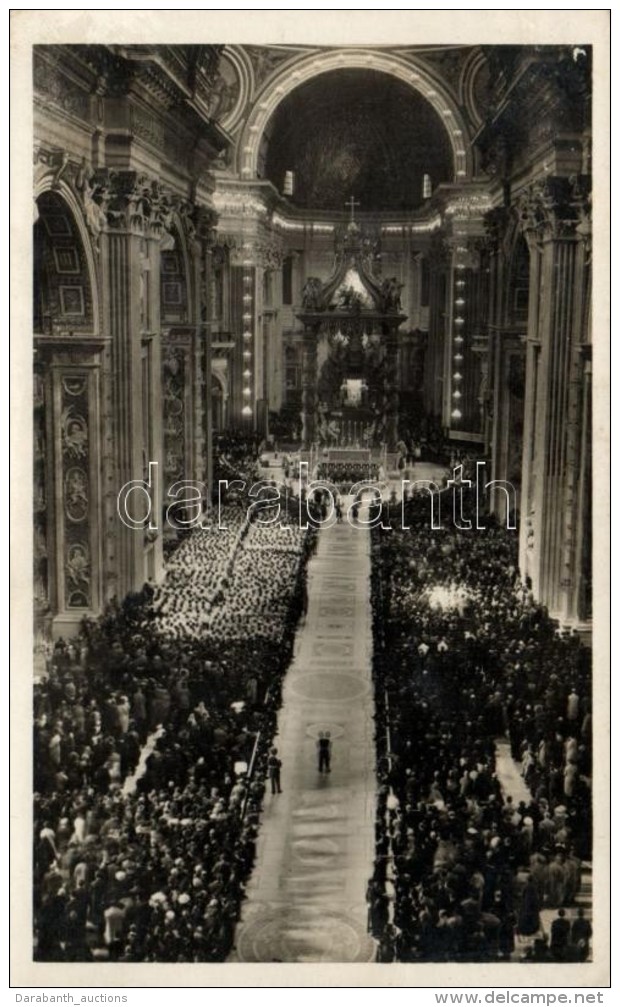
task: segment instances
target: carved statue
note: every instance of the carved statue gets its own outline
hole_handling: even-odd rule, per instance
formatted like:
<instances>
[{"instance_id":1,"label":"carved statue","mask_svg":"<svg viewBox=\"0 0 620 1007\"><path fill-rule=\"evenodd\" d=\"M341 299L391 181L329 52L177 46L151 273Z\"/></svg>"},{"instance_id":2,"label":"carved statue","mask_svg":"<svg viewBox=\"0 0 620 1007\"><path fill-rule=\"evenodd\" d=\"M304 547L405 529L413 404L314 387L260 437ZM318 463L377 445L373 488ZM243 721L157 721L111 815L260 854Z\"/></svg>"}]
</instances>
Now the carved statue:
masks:
<instances>
[{"instance_id":1,"label":"carved statue","mask_svg":"<svg viewBox=\"0 0 620 1007\"><path fill-rule=\"evenodd\" d=\"M61 434L63 455L74 458L83 458L87 456L88 442L88 431L86 421L83 416L77 414L73 406L63 408L61 415Z\"/></svg>"},{"instance_id":2,"label":"carved statue","mask_svg":"<svg viewBox=\"0 0 620 1007\"><path fill-rule=\"evenodd\" d=\"M322 311L326 308L322 281L315 277L309 277L304 285L302 292L302 305L304 309L312 311Z\"/></svg>"},{"instance_id":3,"label":"carved statue","mask_svg":"<svg viewBox=\"0 0 620 1007\"><path fill-rule=\"evenodd\" d=\"M339 309L358 312L362 309L362 296L353 286L348 286L340 289L338 293L338 299L337 306Z\"/></svg>"},{"instance_id":4,"label":"carved statue","mask_svg":"<svg viewBox=\"0 0 620 1007\"><path fill-rule=\"evenodd\" d=\"M382 308L384 312L401 312L401 303L400 292L404 285L398 281L396 277L393 277L384 279L381 285L381 292Z\"/></svg>"},{"instance_id":5,"label":"carved statue","mask_svg":"<svg viewBox=\"0 0 620 1007\"><path fill-rule=\"evenodd\" d=\"M75 184L82 197L86 222L88 229L96 243L101 232L107 224L106 207L111 198L106 186L99 185L93 181L95 172L87 166L86 158L83 158L75 179Z\"/></svg>"},{"instance_id":6,"label":"carved statue","mask_svg":"<svg viewBox=\"0 0 620 1007\"><path fill-rule=\"evenodd\" d=\"M66 564L66 571L67 579L74 588L88 588L90 585L90 564L86 545L78 543L70 547L67 555Z\"/></svg>"},{"instance_id":7,"label":"carved statue","mask_svg":"<svg viewBox=\"0 0 620 1007\"><path fill-rule=\"evenodd\" d=\"M217 121L225 116L234 107L239 91L239 86L237 82L230 84L222 73L218 73L213 84L209 101L209 114L210 118Z\"/></svg>"},{"instance_id":8,"label":"carved statue","mask_svg":"<svg viewBox=\"0 0 620 1007\"><path fill-rule=\"evenodd\" d=\"M58 154L56 158L57 162L51 186L53 190L58 188L61 179L69 162L69 154L65 151L63 151Z\"/></svg>"}]
</instances>

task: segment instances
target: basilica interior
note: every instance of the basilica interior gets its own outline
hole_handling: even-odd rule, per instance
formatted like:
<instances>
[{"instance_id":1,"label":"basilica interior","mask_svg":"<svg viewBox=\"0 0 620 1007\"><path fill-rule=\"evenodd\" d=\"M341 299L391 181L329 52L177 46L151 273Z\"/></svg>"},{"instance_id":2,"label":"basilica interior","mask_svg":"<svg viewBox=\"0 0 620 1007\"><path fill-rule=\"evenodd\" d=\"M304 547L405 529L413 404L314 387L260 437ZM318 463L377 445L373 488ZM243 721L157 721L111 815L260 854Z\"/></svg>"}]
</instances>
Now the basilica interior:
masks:
<instances>
[{"instance_id":1,"label":"basilica interior","mask_svg":"<svg viewBox=\"0 0 620 1007\"><path fill-rule=\"evenodd\" d=\"M34 381L35 957L43 961L362 961L400 962L589 961L591 954L591 631L592 613L591 50L586 46L56 45L34 46ZM244 494L256 482L287 489L278 522L262 521ZM435 488L443 502L457 478L476 489L476 507L442 504L443 524L428 522Z\"/></svg>"}]
</instances>

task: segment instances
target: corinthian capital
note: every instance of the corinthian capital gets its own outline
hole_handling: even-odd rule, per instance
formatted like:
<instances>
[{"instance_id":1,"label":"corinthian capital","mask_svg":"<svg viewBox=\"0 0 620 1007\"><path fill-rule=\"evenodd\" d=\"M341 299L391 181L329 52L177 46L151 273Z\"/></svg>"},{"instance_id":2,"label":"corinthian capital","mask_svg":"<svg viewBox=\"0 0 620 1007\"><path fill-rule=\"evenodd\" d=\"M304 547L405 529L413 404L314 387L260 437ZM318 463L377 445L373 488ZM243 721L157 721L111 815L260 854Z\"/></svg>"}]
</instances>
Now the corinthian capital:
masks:
<instances>
[{"instance_id":1,"label":"corinthian capital","mask_svg":"<svg viewBox=\"0 0 620 1007\"><path fill-rule=\"evenodd\" d=\"M95 173L94 180L95 188L91 195L99 205L105 216L108 229L112 231L124 231L161 239L168 231L171 224L172 205L169 195L160 183L134 171L113 171L103 170Z\"/></svg>"},{"instance_id":2,"label":"corinthian capital","mask_svg":"<svg viewBox=\"0 0 620 1007\"><path fill-rule=\"evenodd\" d=\"M535 244L541 244L544 240L580 237L584 226L584 214L589 202L589 184L585 176L562 178L553 177L533 183L518 196L517 205L521 227L527 239Z\"/></svg>"}]
</instances>

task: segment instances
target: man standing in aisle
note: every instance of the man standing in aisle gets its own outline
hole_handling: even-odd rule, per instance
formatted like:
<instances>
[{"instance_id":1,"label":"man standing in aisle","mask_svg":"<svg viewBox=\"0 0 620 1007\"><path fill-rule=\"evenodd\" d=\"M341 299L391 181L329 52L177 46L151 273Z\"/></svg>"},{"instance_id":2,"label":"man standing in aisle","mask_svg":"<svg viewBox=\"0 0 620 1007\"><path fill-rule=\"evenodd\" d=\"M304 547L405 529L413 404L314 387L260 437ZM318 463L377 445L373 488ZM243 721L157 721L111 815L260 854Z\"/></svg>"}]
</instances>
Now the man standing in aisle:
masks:
<instances>
[{"instance_id":1,"label":"man standing in aisle","mask_svg":"<svg viewBox=\"0 0 620 1007\"><path fill-rule=\"evenodd\" d=\"M268 760L268 772L271 783L271 794L282 793L280 781L281 760L278 758L276 746L270 749L270 754Z\"/></svg>"},{"instance_id":2,"label":"man standing in aisle","mask_svg":"<svg viewBox=\"0 0 620 1007\"><path fill-rule=\"evenodd\" d=\"M330 765L331 759L331 747L330 732L320 732L318 742L317 740L318 756L318 769L321 773L324 771L328 773L331 771Z\"/></svg>"}]
</instances>

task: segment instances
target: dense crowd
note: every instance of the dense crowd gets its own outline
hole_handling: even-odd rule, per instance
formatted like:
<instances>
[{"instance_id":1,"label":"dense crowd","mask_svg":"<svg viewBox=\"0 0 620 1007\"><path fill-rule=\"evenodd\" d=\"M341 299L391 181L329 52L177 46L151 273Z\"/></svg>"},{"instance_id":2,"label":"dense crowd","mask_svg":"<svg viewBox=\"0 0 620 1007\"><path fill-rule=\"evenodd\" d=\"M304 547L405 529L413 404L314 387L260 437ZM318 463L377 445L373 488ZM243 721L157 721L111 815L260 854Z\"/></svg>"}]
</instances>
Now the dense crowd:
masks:
<instances>
[{"instance_id":1,"label":"dense crowd","mask_svg":"<svg viewBox=\"0 0 620 1007\"><path fill-rule=\"evenodd\" d=\"M299 500L289 498L272 526L247 509L248 498L230 493L210 515L210 526L184 537L167 565L165 581L110 605L100 620L84 622L79 638L56 642L45 679L34 686L34 876L35 958L46 961L215 961L227 958L255 853L258 819L285 671L291 659L296 623L307 602L305 572L316 534L299 529ZM524 956L538 961L587 959L592 928L578 906L583 862L592 859L590 653L573 633L560 633L518 576L515 535L487 519L485 531L461 531L449 525L432 532L425 493L406 502L387 509L392 531L372 531L374 667L379 781L375 865L368 887L369 923L383 961L485 961L514 958L519 935L532 941ZM223 445L217 471L252 483L255 473L254 444L234 433ZM496 772L497 740L505 738L522 771L523 800L503 792ZM365 473L320 472L342 486L369 476ZM310 517L324 518L326 503L316 492L306 503ZM548 938L541 931L541 909L558 910Z\"/></svg>"},{"instance_id":2,"label":"dense crowd","mask_svg":"<svg viewBox=\"0 0 620 1007\"><path fill-rule=\"evenodd\" d=\"M485 531L461 531L450 525L431 532L427 495L406 502L404 531L400 506L391 510L389 532L373 529L373 569L374 667L380 788L376 824L376 862L368 890L370 927L378 942L382 961L490 961L518 955L517 937L531 938L527 956L540 960L583 960L588 954L590 924L574 906L580 890L582 866L592 853L591 760L591 655L575 633L560 632L518 576L515 534L487 519ZM526 786L519 800L502 791L496 772L497 743L507 737ZM549 939L541 931L541 909L562 910ZM569 928L561 952L553 937Z\"/></svg>"},{"instance_id":3,"label":"dense crowd","mask_svg":"<svg viewBox=\"0 0 620 1007\"><path fill-rule=\"evenodd\" d=\"M407 464L412 464L421 459L441 464L446 462L450 453L445 430L439 418L420 415L412 415L403 408L399 420L399 437L405 446L404 459Z\"/></svg>"},{"instance_id":4,"label":"dense crowd","mask_svg":"<svg viewBox=\"0 0 620 1007\"><path fill-rule=\"evenodd\" d=\"M327 481L336 486L340 493L347 494L355 484L363 482L377 482L380 472L380 465L375 462L322 462L317 465L316 477Z\"/></svg>"},{"instance_id":5,"label":"dense crowd","mask_svg":"<svg viewBox=\"0 0 620 1007\"><path fill-rule=\"evenodd\" d=\"M34 878L35 958L47 961L219 961L227 956L254 856L257 823L281 693L281 681L292 654L295 627L304 603L306 563L314 544L313 532L304 533L283 515L280 526L262 527L248 521L244 509L223 508L227 532L196 531L176 551L164 582L111 605L100 620L85 622L80 636L71 642L57 641L45 680L35 685L34 784ZM260 581L262 594L257 604L256 583Z\"/></svg>"},{"instance_id":6,"label":"dense crowd","mask_svg":"<svg viewBox=\"0 0 620 1007\"><path fill-rule=\"evenodd\" d=\"M244 481L249 487L258 479L258 467L257 460L260 443L259 435L253 435L243 431L231 429L222 432L214 437L213 448L214 456L213 486L216 497L220 480L226 480L230 482L235 478Z\"/></svg>"},{"instance_id":7,"label":"dense crowd","mask_svg":"<svg viewBox=\"0 0 620 1007\"><path fill-rule=\"evenodd\" d=\"M258 437L243 431L231 430L214 435L213 456L212 489L211 500L204 497L201 502L202 513L201 522L208 523L215 517L216 524L223 496L232 504L238 504L247 498L247 492L259 478L259 467L257 461ZM180 504L175 507L171 521L169 513L169 500L162 507L162 523L166 531L163 542L164 560L168 565L179 548L189 538L196 519L195 505L190 505L185 508ZM226 548L222 541L221 548Z\"/></svg>"}]
</instances>

